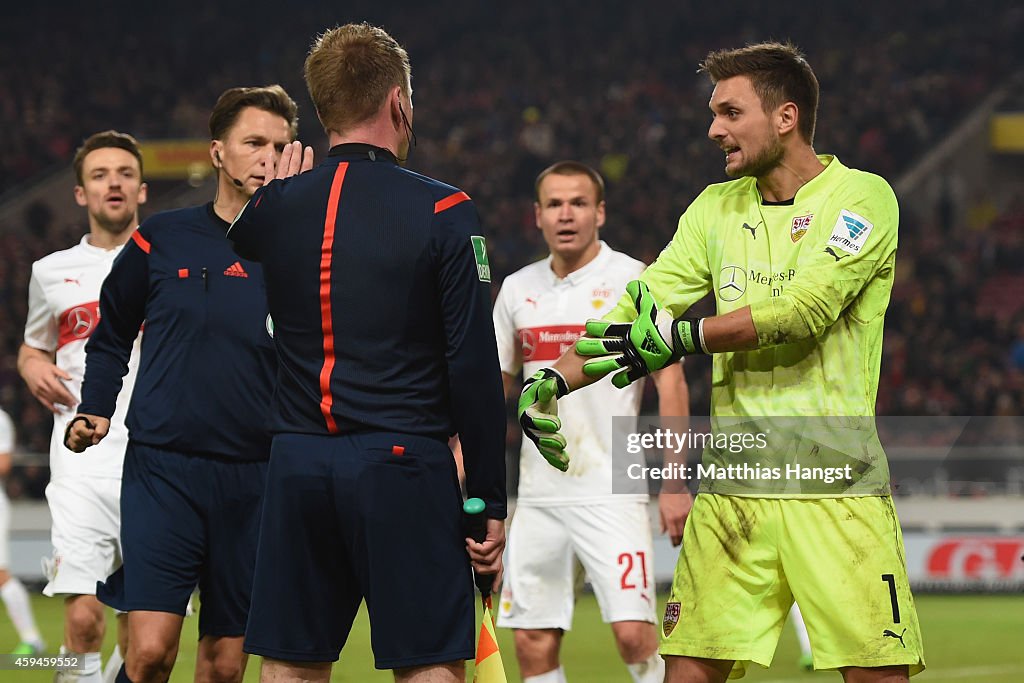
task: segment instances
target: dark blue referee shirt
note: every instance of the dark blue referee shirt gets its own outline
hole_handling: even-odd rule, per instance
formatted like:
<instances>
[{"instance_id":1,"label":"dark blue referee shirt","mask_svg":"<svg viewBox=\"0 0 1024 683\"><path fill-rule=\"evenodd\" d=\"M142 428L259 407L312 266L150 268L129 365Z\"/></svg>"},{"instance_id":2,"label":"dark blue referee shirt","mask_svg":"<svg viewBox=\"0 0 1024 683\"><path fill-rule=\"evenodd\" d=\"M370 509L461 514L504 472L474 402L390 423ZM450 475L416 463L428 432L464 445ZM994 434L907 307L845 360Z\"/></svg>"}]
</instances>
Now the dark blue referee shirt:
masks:
<instances>
[{"instance_id":1,"label":"dark blue referee shirt","mask_svg":"<svg viewBox=\"0 0 1024 683\"><path fill-rule=\"evenodd\" d=\"M490 518L506 517L505 465L504 461L506 418L491 310L489 267L477 213L468 196L457 188L401 168L390 151L359 143L334 146L325 162L305 174L271 183L256 193L228 232L237 254L263 263L280 364L271 425L274 432L328 435L372 430L415 434L443 440L458 432L462 444L469 495L484 499Z\"/></svg>"},{"instance_id":2,"label":"dark blue referee shirt","mask_svg":"<svg viewBox=\"0 0 1024 683\"><path fill-rule=\"evenodd\" d=\"M159 213L145 220L115 260L100 292L101 322L87 344L86 368L79 412L107 417L112 415L135 338L144 322L139 370L126 422L131 440L179 452L242 460L267 460L270 454L269 409L277 365L261 265L237 257L225 235L228 224L214 213L212 203L201 206Z\"/></svg>"}]
</instances>

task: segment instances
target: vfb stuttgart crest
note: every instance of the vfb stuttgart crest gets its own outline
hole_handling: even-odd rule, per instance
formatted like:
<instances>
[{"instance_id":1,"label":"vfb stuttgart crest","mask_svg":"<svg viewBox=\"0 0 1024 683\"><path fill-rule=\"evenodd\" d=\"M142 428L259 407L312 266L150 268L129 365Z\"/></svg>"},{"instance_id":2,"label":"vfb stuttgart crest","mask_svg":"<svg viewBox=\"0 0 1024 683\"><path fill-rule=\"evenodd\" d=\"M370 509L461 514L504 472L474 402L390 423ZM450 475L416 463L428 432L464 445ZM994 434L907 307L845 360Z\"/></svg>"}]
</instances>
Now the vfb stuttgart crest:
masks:
<instances>
[{"instance_id":1,"label":"vfb stuttgart crest","mask_svg":"<svg viewBox=\"0 0 1024 683\"><path fill-rule=\"evenodd\" d=\"M666 637L670 635L678 623L680 618L681 610L681 602L670 602L666 605L663 623L663 632Z\"/></svg>"},{"instance_id":2,"label":"vfb stuttgart crest","mask_svg":"<svg viewBox=\"0 0 1024 683\"><path fill-rule=\"evenodd\" d=\"M813 214L808 214L810 215L795 217L792 222L791 233L791 240L795 243L801 239L805 235L809 228L811 222L813 218Z\"/></svg>"}]
</instances>

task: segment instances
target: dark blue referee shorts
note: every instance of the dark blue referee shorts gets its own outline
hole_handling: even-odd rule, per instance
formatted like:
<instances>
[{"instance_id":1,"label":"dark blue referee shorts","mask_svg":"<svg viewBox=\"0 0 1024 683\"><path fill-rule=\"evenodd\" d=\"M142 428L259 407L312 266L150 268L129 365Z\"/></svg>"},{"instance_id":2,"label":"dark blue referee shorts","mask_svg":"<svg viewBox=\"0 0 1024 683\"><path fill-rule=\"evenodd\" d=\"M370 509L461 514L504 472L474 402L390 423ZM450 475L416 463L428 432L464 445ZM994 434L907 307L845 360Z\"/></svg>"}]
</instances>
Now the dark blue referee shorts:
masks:
<instances>
[{"instance_id":1,"label":"dark blue referee shorts","mask_svg":"<svg viewBox=\"0 0 1024 683\"><path fill-rule=\"evenodd\" d=\"M251 606L244 647L246 652L285 661L324 662L337 661L361 602L365 597L371 626L371 642L377 669L392 669L473 658L474 599L472 577L461 520L461 496L454 459L446 443L430 438L393 433L370 432L337 436L282 434L273 439Z\"/></svg>"},{"instance_id":2,"label":"dark blue referee shorts","mask_svg":"<svg viewBox=\"0 0 1024 683\"><path fill-rule=\"evenodd\" d=\"M103 603L122 611L143 610L185 614L188 598L198 584L200 593L199 634L203 635L236 637L244 634L250 599L261 508L268 463L209 458L157 448L129 441L125 458L120 502L123 566L105 582L97 585L97 596Z\"/></svg>"}]
</instances>

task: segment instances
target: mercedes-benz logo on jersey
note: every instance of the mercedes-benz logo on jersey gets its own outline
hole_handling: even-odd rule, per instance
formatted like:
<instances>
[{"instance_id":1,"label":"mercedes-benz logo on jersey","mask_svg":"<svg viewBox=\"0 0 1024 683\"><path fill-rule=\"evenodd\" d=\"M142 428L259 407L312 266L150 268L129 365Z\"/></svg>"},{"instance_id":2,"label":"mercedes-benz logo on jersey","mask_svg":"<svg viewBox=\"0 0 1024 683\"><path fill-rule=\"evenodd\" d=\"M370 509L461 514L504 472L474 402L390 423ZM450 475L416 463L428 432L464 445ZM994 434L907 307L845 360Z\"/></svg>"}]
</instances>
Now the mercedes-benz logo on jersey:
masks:
<instances>
[{"instance_id":1,"label":"mercedes-benz logo on jersey","mask_svg":"<svg viewBox=\"0 0 1024 683\"><path fill-rule=\"evenodd\" d=\"M533 331L529 329L522 329L519 333L523 359L525 361L530 361L535 353L537 342L536 337Z\"/></svg>"},{"instance_id":2,"label":"mercedes-benz logo on jersey","mask_svg":"<svg viewBox=\"0 0 1024 683\"><path fill-rule=\"evenodd\" d=\"M734 265L728 265L722 268L720 276L720 284L718 290L720 300L729 302L737 300L744 294L747 283L747 276L744 268Z\"/></svg>"},{"instance_id":3,"label":"mercedes-benz logo on jersey","mask_svg":"<svg viewBox=\"0 0 1024 683\"><path fill-rule=\"evenodd\" d=\"M75 338L84 338L89 336L94 325L94 320L92 312L88 308L82 307L75 307L67 314L67 326Z\"/></svg>"}]
</instances>

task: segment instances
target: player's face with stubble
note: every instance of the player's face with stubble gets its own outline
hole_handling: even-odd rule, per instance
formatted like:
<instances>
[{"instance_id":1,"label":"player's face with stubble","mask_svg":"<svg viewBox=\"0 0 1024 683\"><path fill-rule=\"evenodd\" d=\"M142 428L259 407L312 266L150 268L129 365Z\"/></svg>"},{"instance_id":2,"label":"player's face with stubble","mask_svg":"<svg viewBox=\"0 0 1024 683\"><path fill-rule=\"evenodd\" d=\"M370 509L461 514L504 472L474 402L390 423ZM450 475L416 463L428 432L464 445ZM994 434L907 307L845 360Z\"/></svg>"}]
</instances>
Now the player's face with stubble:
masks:
<instances>
[{"instance_id":1,"label":"player's face with stubble","mask_svg":"<svg viewBox=\"0 0 1024 683\"><path fill-rule=\"evenodd\" d=\"M766 114L749 78L743 75L718 81L709 104L712 114L712 122L707 135L726 153L725 173L732 178L751 176L760 178L772 171L783 158L785 151L777 131L772 127L772 118Z\"/></svg>"},{"instance_id":2,"label":"player's face with stubble","mask_svg":"<svg viewBox=\"0 0 1024 683\"><path fill-rule=\"evenodd\" d=\"M534 204L536 221L551 252L569 258L575 258L597 247L598 231L605 221L605 204L597 202L597 191L591 179L585 175L562 175L551 173L544 178L539 188L539 201Z\"/></svg>"},{"instance_id":3,"label":"player's face with stubble","mask_svg":"<svg viewBox=\"0 0 1024 683\"><path fill-rule=\"evenodd\" d=\"M129 228L134 228L138 221L138 205L146 202L146 186L142 181L139 163L135 156L125 149L111 147L93 150L84 157L82 165L82 184L75 187L75 197L78 204L87 208L92 223L111 233L120 233Z\"/></svg>"}]
</instances>

